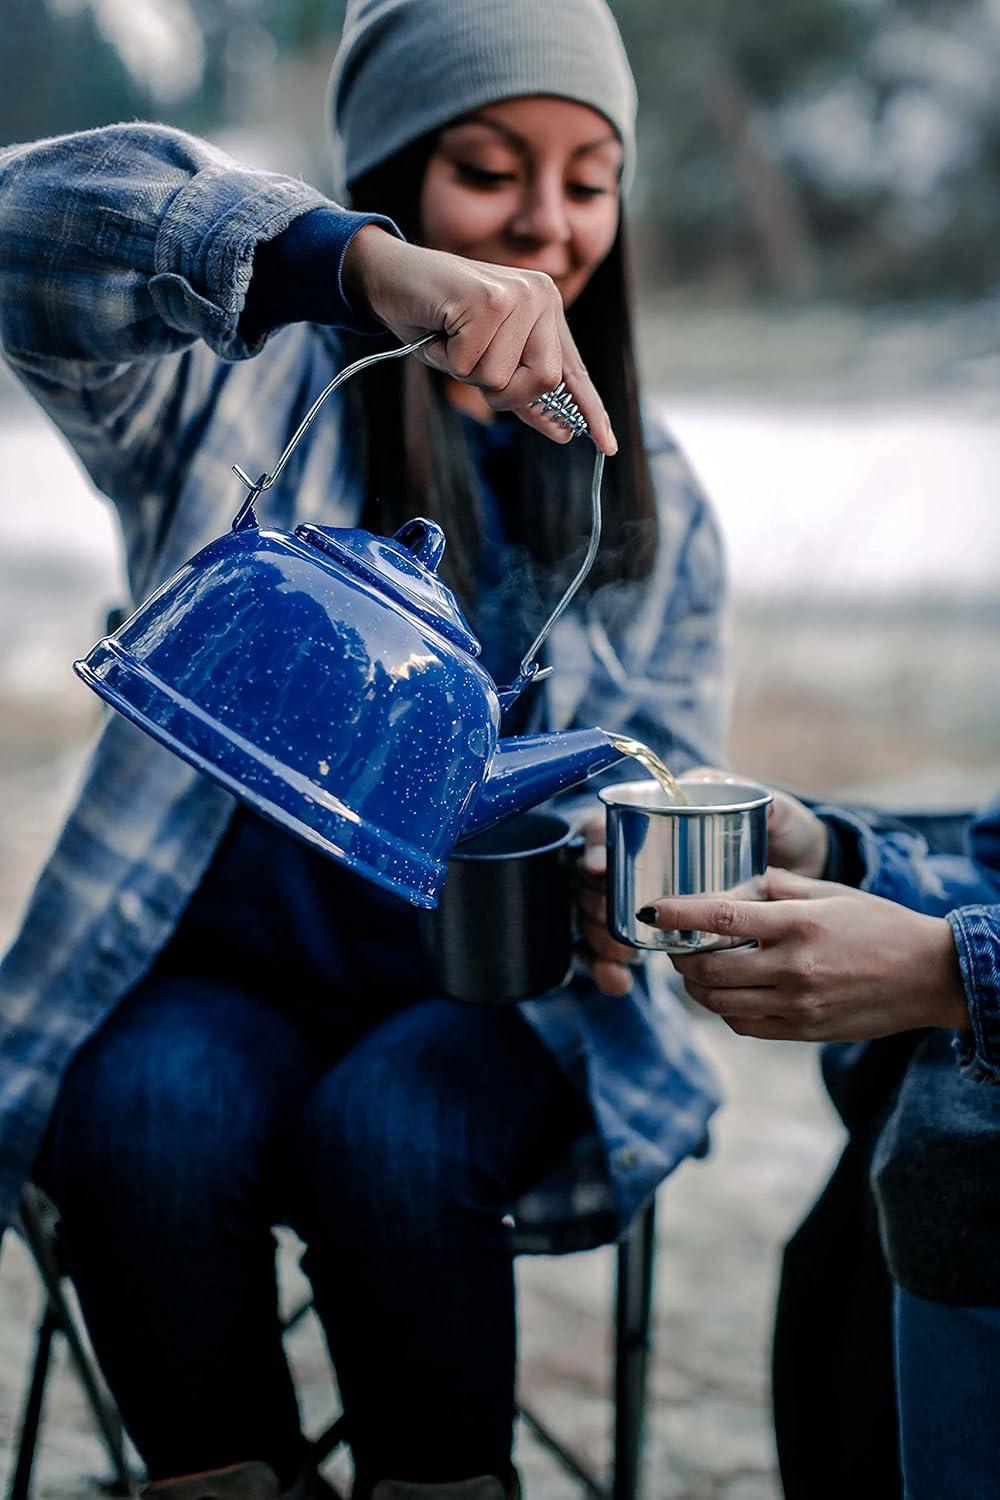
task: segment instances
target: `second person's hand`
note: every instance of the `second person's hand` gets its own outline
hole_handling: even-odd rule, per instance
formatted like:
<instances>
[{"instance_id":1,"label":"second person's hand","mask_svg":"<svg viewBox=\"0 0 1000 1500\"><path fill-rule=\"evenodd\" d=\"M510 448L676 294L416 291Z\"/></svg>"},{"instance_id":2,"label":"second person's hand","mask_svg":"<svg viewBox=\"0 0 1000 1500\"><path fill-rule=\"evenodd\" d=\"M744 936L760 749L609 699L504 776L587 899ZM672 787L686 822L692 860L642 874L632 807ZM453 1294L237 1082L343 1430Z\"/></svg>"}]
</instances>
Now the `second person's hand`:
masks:
<instances>
[{"instance_id":1,"label":"second person's hand","mask_svg":"<svg viewBox=\"0 0 1000 1500\"><path fill-rule=\"evenodd\" d=\"M529 403L564 380L580 409L600 450L610 457L618 448L606 411L579 354L567 324L560 294L552 279L542 273L476 261L403 242L376 225L366 225L352 238L343 262L344 289L355 306L364 305L406 344L434 331L444 336L422 349L418 357L453 378L476 386L493 409L513 411L526 423L557 442L569 442L570 432Z\"/></svg>"},{"instance_id":2,"label":"second person's hand","mask_svg":"<svg viewBox=\"0 0 1000 1500\"><path fill-rule=\"evenodd\" d=\"M692 999L724 1019L736 1033L760 1038L819 1041L862 1041L922 1027L966 1027L970 1020L954 939L946 919L920 914L879 896L770 868L759 901L734 900L724 895L661 898L643 911L642 919L662 928L706 931L735 939L753 940L757 945L672 957Z\"/></svg>"}]
</instances>

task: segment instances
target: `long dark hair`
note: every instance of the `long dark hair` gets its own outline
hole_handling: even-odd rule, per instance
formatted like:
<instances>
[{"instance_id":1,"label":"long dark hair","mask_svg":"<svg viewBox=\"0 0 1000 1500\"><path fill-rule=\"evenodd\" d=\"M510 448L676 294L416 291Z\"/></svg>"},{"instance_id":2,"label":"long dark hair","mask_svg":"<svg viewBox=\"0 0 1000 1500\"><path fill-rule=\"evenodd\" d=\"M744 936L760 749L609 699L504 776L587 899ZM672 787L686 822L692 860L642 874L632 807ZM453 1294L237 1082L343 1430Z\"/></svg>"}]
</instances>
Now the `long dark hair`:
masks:
<instances>
[{"instance_id":1,"label":"long dark hair","mask_svg":"<svg viewBox=\"0 0 1000 1500\"><path fill-rule=\"evenodd\" d=\"M366 495L364 524L387 534L417 512L437 520L449 537L444 570L465 603L474 599L475 560L480 542L474 483L459 416L447 399L445 378L413 359L376 366L350 388L363 437L362 460ZM584 361L607 408L620 445L619 454L607 466L604 483L604 527L601 549L587 585L648 577L654 563L657 539L655 496L643 441L634 353L625 229L621 223L613 247L568 313L569 325ZM573 574L589 536L592 444L581 439L560 447L517 423L517 485L504 516L511 540L520 544L547 577L546 596ZM357 181L351 192L352 208L391 216L409 241L420 242L419 205L425 170L437 137L435 133L408 147Z\"/></svg>"}]
</instances>

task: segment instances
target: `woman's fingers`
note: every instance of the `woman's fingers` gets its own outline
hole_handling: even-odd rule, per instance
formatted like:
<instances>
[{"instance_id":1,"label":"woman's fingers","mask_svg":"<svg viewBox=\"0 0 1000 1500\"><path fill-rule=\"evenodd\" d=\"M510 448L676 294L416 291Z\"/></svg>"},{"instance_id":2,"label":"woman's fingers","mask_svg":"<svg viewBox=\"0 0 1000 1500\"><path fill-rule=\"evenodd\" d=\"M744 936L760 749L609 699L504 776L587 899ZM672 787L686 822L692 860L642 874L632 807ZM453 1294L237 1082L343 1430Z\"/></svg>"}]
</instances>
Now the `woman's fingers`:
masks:
<instances>
[{"instance_id":1,"label":"woman's fingers","mask_svg":"<svg viewBox=\"0 0 1000 1500\"><path fill-rule=\"evenodd\" d=\"M607 872L606 820L603 813L599 813L588 819L581 829L585 840L585 845L580 862L580 870L584 879L603 882Z\"/></svg>"},{"instance_id":2,"label":"woman's fingers","mask_svg":"<svg viewBox=\"0 0 1000 1500\"><path fill-rule=\"evenodd\" d=\"M581 899L578 904L583 915L580 926L581 935L589 948L600 956L617 963L629 965L639 962L641 957L638 950L618 942L607 929L606 913L603 902L589 909L585 908Z\"/></svg>"},{"instance_id":3,"label":"woman's fingers","mask_svg":"<svg viewBox=\"0 0 1000 1500\"><path fill-rule=\"evenodd\" d=\"M519 356L528 332L522 327L512 290L508 290L502 295L484 297L482 305L466 307L446 331L446 337L427 345L420 353L427 362L457 380L483 388L485 393L494 387L501 389L508 383L519 363Z\"/></svg>"},{"instance_id":4,"label":"woman's fingers","mask_svg":"<svg viewBox=\"0 0 1000 1500\"><path fill-rule=\"evenodd\" d=\"M632 976L625 966L594 957L589 964L592 977L600 990L606 995L613 998L622 998L631 991L633 982Z\"/></svg>"},{"instance_id":5,"label":"woman's fingers","mask_svg":"<svg viewBox=\"0 0 1000 1500\"><path fill-rule=\"evenodd\" d=\"M774 863L804 876L821 877L827 861L829 846L829 835L826 825L807 807L789 794L776 789L767 810L769 843Z\"/></svg>"},{"instance_id":6,"label":"woman's fingers","mask_svg":"<svg viewBox=\"0 0 1000 1500\"><path fill-rule=\"evenodd\" d=\"M444 354L451 372L466 382L480 388L488 402L498 410L512 409L533 400L544 391L551 389L561 378L562 362L553 309L545 304L539 306L537 297L526 297L520 301L512 293L508 299L510 304L494 322L473 320L463 332L450 336Z\"/></svg>"},{"instance_id":7,"label":"woman's fingers","mask_svg":"<svg viewBox=\"0 0 1000 1500\"><path fill-rule=\"evenodd\" d=\"M603 879L598 882L583 881L578 884L576 895L577 908L581 919L581 933L591 949L607 959L626 964L633 964L640 961L641 956L637 950L616 940L608 929L606 889Z\"/></svg>"},{"instance_id":8,"label":"woman's fingers","mask_svg":"<svg viewBox=\"0 0 1000 1500\"><path fill-rule=\"evenodd\" d=\"M560 302L558 319L562 353L562 377L587 423L592 438L601 452L612 457L618 450L618 443L605 407L589 375L571 334Z\"/></svg>"},{"instance_id":9,"label":"woman's fingers","mask_svg":"<svg viewBox=\"0 0 1000 1500\"><path fill-rule=\"evenodd\" d=\"M676 954L671 956L674 966L682 976L686 984L695 983L707 988L728 989L741 989L773 985L787 967L787 962L771 948L751 948L727 949L710 953Z\"/></svg>"},{"instance_id":10,"label":"woman's fingers","mask_svg":"<svg viewBox=\"0 0 1000 1500\"><path fill-rule=\"evenodd\" d=\"M597 814L583 825L585 849L580 862L576 896L579 917L583 956L598 988L609 997L620 998L631 991L632 979L629 968L642 960L638 951L617 942L608 931L607 918L605 871L606 863L604 814Z\"/></svg>"},{"instance_id":11,"label":"woman's fingers","mask_svg":"<svg viewBox=\"0 0 1000 1500\"><path fill-rule=\"evenodd\" d=\"M824 1035L822 1018L793 1005L774 988L747 988L739 990L708 987L686 979L685 988L692 999L706 1010L719 1016L733 1032L740 1035L775 1040L822 1040Z\"/></svg>"},{"instance_id":12,"label":"woman's fingers","mask_svg":"<svg viewBox=\"0 0 1000 1500\"><path fill-rule=\"evenodd\" d=\"M600 882L580 882L577 891L577 904L580 910L595 923L606 925L607 919L606 888L602 879Z\"/></svg>"},{"instance_id":13,"label":"woman's fingers","mask_svg":"<svg viewBox=\"0 0 1000 1500\"><path fill-rule=\"evenodd\" d=\"M550 283L514 305L472 367L461 377L480 388L493 409L514 411L526 424L562 445L571 441L574 433L547 413L543 405L532 405L539 397L564 383L581 412L598 447L608 455L618 450L608 415L578 353L566 323L557 289ZM543 305L531 322L540 297Z\"/></svg>"},{"instance_id":14,"label":"woman's fingers","mask_svg":"<svg viewBox=\"0 0 1000 1500\"><path fill-rule=\"evenodd\" d=\"M637 914L639 920L664 930L699 931L736 938L775 941L787 935L796 917L791 908L799 903L776 903L737 900L722 896L687 896L663 898L641 909Z\"/></svg>"},{"instance_id":15,"label":"woman's fingers","mask_svg":"<svg viewBox=\"0 0 1000 1500\"><path fill-rule=\"evenodd\" d=\"M581 927L581 936L588 949L598 957L612 963L629 968L638 966L641 962L641 955L638 950L619 944L601 928Z\"/></svg>"},{"instance_id":16,"label":"woman's fingers","mask_svg":"<svg viewBox=\"0 0 1000 1500\"><path fill-rule=\"evenodd\" d=\"M464 382L477 386L496 410L514 410L520 419L557 443L570 442L571 432L531 403L564 381L600 450L611 456L618 448L607 413L575 345L567 324L560 294L551 278L541 273L441 256L429 267L447 293L432 315L447 337L426 347L420 354L427 363Z\"/></svg>"},{"instance_id":17,"label":"woman's fingers","mask_svg":"<svg viewBox=\"0 0 1000 1500\"><path fill-rule=\"evenodd\" d=\"M737 1035L761 1039L782 1041L803 1040L792 1024L783 1018L763 1015L758 1017L748 1018L722 1015L723 1022Z\"/></svg>"},{"instance_id":18,"label":"woman's fingers","mask_svg":"<svg viewBox=\"0 0 1000 1500\"><path fill-rule=\"evenodd\" d=\"M561 300L553 281L545 275L449 258L449 267L471 278L465 296L455 300L444 317L446 343L427 346L427 358L456 378L479 387L500 410L530 401L562 379L563 355L559 323Z\"/></svg>"},{"instance_id":19,"label":"woman's fingers","mask_svg":"<svg viewBox=\"0 0 1000 1500\"><path fill-rule=\"evenodd\" d=\"M515 328L513 345L509 335L505 341L503 362L497 366L498 377L514 362L514 368L502 388L498 379L492 382L482 381L482 388L488 402L494 409L516 411L529 424L560 443L571 441L572 435L569 430L546 416L543 408L530 406L538 396L555 388L562 378L562 360L554 308L546 308L538 318L520 348L514 351L521 338L521 328ZM490 365L484 359L483 369L490 373Z\"/></svg>"},{"instance_id":20,"label":"woman's fingers","mask_svg":"<svg viewBox=\"0 0 1000 1500\"><path fill-rule=\"evenodd\" d=\"M783 1018L785 1008L778 993L772 988L748 988L737 990L708 987L685 979L685 987L691 998L704 1008L725 1018L750 1019L768 1015L774 1018Z\"/></svg>"},{"instance_id":21,"label":"woman's fingers","mask_svg":"<svg viewBox=\"0 0 1000 1500\"><path fill-rule=\"evenodd\" d=\"M774 866L766 871L762 892L763 899L771 902L793 900L811 900L843 894L848 887Z\"/></svg>"}]
</instances>

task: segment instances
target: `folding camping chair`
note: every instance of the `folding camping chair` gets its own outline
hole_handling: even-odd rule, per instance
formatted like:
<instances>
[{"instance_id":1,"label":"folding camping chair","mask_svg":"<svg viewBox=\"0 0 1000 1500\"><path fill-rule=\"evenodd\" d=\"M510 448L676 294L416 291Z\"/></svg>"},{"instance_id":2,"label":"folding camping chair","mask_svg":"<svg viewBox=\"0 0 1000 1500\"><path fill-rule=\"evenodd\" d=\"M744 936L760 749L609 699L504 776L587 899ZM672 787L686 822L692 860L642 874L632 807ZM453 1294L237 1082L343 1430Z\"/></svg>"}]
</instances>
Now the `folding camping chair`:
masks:
<instances>
[{"instance_id":1,"label":"folding camping chair","mask_svg":"<svg viewBox=\"0 0 1000 1500\"><path fill-rule=\"evenodd\" d=\"M31 1500L33 1467L39 1446L46 1386L56 1333L65 1339L72 1366L79 1380L112 1470L101 1486L108 1495L135 1495L140 1477L131 1470L119 1416L106 1390L67 1292L67 1276L56 1211L40 1191L31 1186L23 1193L16 1225L32 1257L44 1288L45 1298L16 1441L7 1500ZM639 1495L655 1250L655 1210L652 1201L637 1217L617 1251L613 1377L614 1428L612 1474L607 1485L558 1437L538 1413L522 1403L519 1414L536 1438L575 1480L588 1500L636 1500ZM347 1439L347 1419L341 1414L311 1443L312 1459L318 1464ZM283 1327L289 1333L313 1307L308 1298L294 1310Z\"/></svg>"}]
</instances>

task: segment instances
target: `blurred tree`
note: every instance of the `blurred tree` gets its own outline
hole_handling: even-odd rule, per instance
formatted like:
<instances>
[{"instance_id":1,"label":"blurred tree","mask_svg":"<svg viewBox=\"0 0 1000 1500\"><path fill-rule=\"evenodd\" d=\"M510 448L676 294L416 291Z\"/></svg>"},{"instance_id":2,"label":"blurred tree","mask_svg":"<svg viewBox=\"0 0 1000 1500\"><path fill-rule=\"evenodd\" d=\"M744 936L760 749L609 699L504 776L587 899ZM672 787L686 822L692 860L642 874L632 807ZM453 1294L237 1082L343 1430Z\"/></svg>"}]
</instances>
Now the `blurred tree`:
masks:
<instances>
[{"instance_id":1,"label":"blurred tree","mask_svg":"<svg viewBox=\"0 0 1000 1500\"><path fill-rule=\"evenodd\" d=\"M1000 90L1000 8L991 0L778 0L764 7L738 0L612 0L636 66L642 102L639 216L645 229L645 275L798 297L818 289L840 296L982 294L1000 279Z\"/></svg>"},{"instance_id":2,"label":"blurred tree","mask_svg":"<svg viewBox=\"0 0 1000 1500\"><path fill-rule=\"evenodd\" d=\"M1000 283L1000 0L768 0L610 0L624 33L640 88L640 166L632 207L646 283L688 285L711 294L849 297L982 295ZM90 0L3 0L0 59L13 83L0 98L0 141L26 138L137 115L152 115L203 133L227 135L227 144L270 166L305 172L322 187L330 187L330 155L321 117L324 79L344 17L344 0ZM173 84L163 59L173 44Z\"/></svg>"},{"instance_id":3,"label":"blurred tree","mask_svg":"<svg viewBox=\"0 0 1000 1500\"><path fill-rule=\"evenodd\" d=\"M636 70L642 108L641 134L644 176L651 197L644 213L655 225L654 247L682 278L710 270L735 272L739 280L763 281L771 290L799 297L817 289L819 257L800 186L771 137L767 110L791 91L815 85L855 63L867 43L870 21L846 0L779 0L767 6L749 6L737 0L673 0L667 5L650 5L647 0L613 0Z\"/></svg>"},{"instance_id":4,"label":"blurred tree","mask_svg":"<svg viewBox=\"0 0 1000 1500\"><path fill-rule=\"evenodd\" d=\"M110 42L101 34L92 11L86 7L59 12L43 0L3 0L3 23L0 27L0 74L6 81L0 96L0 143L27 140L150 113L149 95L133 77Z\"/></svg>"}]
</instances>

